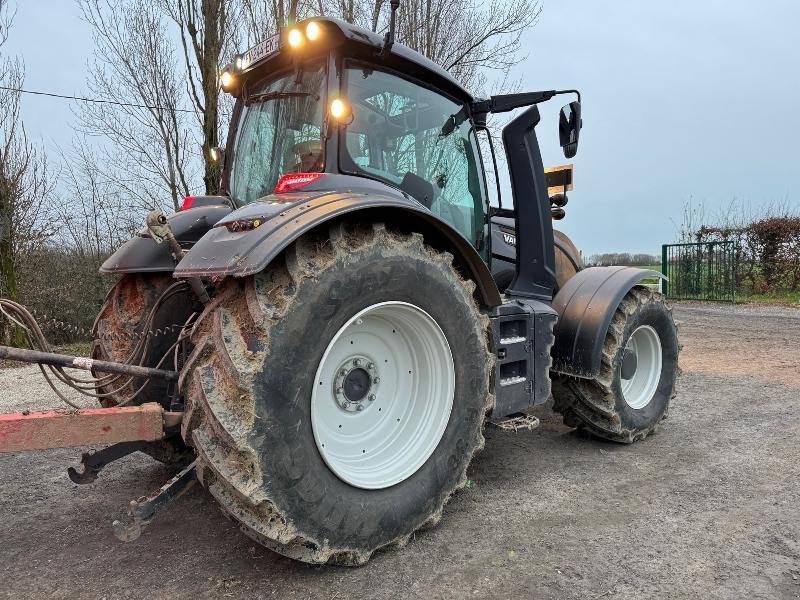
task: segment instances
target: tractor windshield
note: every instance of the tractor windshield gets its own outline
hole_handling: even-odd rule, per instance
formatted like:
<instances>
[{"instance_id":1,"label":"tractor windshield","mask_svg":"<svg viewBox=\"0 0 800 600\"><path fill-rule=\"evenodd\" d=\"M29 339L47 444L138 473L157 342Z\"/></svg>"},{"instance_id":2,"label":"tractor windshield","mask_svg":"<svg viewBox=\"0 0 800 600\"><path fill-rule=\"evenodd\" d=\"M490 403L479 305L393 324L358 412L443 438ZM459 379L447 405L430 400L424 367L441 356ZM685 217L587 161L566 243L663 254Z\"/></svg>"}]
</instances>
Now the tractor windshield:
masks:
<instances>
[{"instance_id":1,"label":"tractor windshield","mask_svg":"<svg viewBox=\"0 0 800 600\"><path fill-rule=\"evenodd\" d=\"M320 63L303 69L299 80L295 71L268 80L249 92L244 101L235 136L233 158L230 180L230 192L239 207L271 193L281 175L289 173L322 171L324 160L321 132L323 119L322 100L324 93L324 72Z\"/></svg>"},{"instance_id":2,"label":"tractor windshield","mask_svg":"<svg viewBox=\"0 0 800 600\"><path fill-rule=\"evenodd\" d=\"M372 67L351 64L346 71L347 95L352 105L354 120L346 127L345 144L351 169L389 181L412 195L474 243L479 239L484 226L485 194L483 177L478 165L478 147L470 122L462 117L466 114L464 106L434 91L391 73Z\"/></svg>"}]
</instances>

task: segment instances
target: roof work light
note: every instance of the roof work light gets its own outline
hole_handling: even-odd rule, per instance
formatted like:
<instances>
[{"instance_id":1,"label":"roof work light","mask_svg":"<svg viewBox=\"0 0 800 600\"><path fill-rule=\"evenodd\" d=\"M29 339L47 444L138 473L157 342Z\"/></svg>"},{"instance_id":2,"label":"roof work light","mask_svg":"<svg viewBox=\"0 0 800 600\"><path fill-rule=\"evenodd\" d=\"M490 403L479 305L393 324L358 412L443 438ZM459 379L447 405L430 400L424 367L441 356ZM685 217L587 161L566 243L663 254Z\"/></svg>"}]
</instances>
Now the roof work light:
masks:
<instances>
[{"instance_id":1,"label":"roof work light","mask_svg":"<svg viewBox=\"0 0 800 600\"><path fill-rule=\"evenodd\" d=\"M219 79L222 90L229 93L234 87L236 83L236 77L230 65L226 65L220 73L219 75Z\"/></svg>"},{"instance_id":2,"label":"roof work light","mask_svg":"<svg viewBox=\"0 0 800 600\"><path fill-rule=\"evenodd\" d=\"M314 21L310 21L306 26L305 31L306 38L310 41L316 41L320 37L321 33L321 29L318 23Z\"/></svg>"},{"instance_id":3,"label":"roof work light","mask_svg":"<svg viewBox=\"0 0 800 600\"><path fill-rule=\"evenodd\" d=\"M287 37L287 41L289 45L293 48L298 48L303 42L303 35L301 31L296 28L292 28L288 33Z\"/></svg>"}]
</instances>

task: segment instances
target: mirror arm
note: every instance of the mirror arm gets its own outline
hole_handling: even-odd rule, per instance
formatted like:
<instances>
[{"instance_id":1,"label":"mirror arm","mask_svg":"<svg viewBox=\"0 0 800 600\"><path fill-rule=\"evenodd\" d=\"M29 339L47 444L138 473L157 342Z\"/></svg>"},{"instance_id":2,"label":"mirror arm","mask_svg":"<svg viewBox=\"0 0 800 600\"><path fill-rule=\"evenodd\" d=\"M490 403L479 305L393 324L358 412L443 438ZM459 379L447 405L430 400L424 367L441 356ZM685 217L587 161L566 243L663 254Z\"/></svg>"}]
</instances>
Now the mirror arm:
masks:
<instances>
[{"instance_id":1,"label":"mirror arm","mask_svg":"<svg viewBox=\"0 0 800 600\"><path fill-rule=\"evenodd\" d=\"M570 94L576 94L580 103L581 97L579 90L570 89L568 90L552 90L501 95L493 96L488 99L482 100L475 100L472 104L472 110L473 114L482 114L506 112L527 106L547 101L557 95Z\"/></svg>"}]
</instances>

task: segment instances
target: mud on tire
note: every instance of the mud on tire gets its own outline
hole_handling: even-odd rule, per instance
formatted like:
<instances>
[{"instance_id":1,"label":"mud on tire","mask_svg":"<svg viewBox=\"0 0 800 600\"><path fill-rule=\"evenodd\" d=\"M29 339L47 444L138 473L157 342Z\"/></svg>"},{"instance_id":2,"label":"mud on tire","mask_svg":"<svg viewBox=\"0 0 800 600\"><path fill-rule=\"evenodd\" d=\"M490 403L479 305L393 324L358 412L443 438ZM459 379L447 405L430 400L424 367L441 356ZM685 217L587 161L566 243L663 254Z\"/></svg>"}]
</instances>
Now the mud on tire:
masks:
<instances>
[{"instance_id":1,"label":"mud on tire","mask_svg":"<svg viewBox=\"0 0 800 600\"><path fill-rule=\"evenodd\" d=\"M675 385L678 373L678 356L680 348L671 310L666 304L662 295L652 292L643 286L636 286L624 297L616 311L605 338L600 373L596 379L583 379L558 374L554 376L552 389L555 411L561 413L566 425L584 430L598 437L622 443L632 443L649 435L667 415L670 401L675 395ZM641 325L648 325L656 331L660 340L662 360L661 374L652 399L640 409L633 409L624 398L621 386L621 371L622 353L632 333Z\"/></svg>"},{"instance_id":2,"label":"mud on tire","mask_svg":"<svg viewBox=\"0 0 800 600\"><path fill-rule=\"evenodd\" d=\"M336 222L323 232L302 237L262 273L242 280L227 280L200 318L191 337L196 347L180 377L189 415L184 420L184 439L197 448L199 477L227 514L239 522L243 531L263 545L291 558L313 563L363 564L378 548L405 544L418 528L437 523L451 494L466 483L466 470L473 454L483 446L482 425L494 401L488 390L491 361L487 339L488 318L480 314L473 296L474 284L461 278L453 264L453 257L426 246L420 234L401 235L387 230L381 225ZM364 308L388 301L408 302L421 308L434 318L449 341L455 365L455 392L452 410L443 435L429 459L411 476L385 489L362 489L347 484L327 467L316 445L310 415L314 374L330 340L348 320Z\"/></svg>"},{"instance_id":3,"label":"mud on tire","mask_svg":"<svg viewBox=\"0 0 800 600\"><path fill-rule=\"evenodd\" d=\"M129 358L138 341L144 334L144 321L162 294L175 280L167 274L138 275L130 274L121 277L108 293L92 329L92 358L123 363ZM198 307L191 290L182 290L162 303L149 329L160 333L150 339L141 362L144 366L155 367L179 336L180 327ZM180 437L176 436L168 439L150 443L144 452L161 462L168 464L183 462L192 454ZM100 392L112 394L99 400L104 407L113 406L126 399L146 382L140 378L134 378L121 388L124 378L119 378L100 388ZM150 379L133 403L157 402L167 408L172 384L161 379ZM104 373L92 373L96 377L104 377ZM169 369L174 368L171 363L163 367Z\"/></svg>"}]
</instances>

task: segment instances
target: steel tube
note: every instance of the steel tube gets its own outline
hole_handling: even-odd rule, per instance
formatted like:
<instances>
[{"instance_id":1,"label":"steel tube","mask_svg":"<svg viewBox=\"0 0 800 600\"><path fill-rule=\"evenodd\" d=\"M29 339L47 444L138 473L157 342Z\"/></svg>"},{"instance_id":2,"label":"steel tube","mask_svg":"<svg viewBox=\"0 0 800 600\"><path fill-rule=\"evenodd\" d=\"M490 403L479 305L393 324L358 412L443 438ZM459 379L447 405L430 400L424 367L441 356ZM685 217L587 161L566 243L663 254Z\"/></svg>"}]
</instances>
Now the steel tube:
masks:
<instances>
[{"instance_id":1,"label":"steel tube","mask_svg":"<svg viewBox=\"0 0 800 600\"><path fill-rule=\"evenodd\" d=\"M0 359L5 359L17 361L35 363L95 371L105 373L129 375L139 377L164 379L170 381L175 381L179 378L177 372L135 365L130 365L93 359L86 357L80 357L5 346L0 346Z\"/></svg>"}]
</instances>

